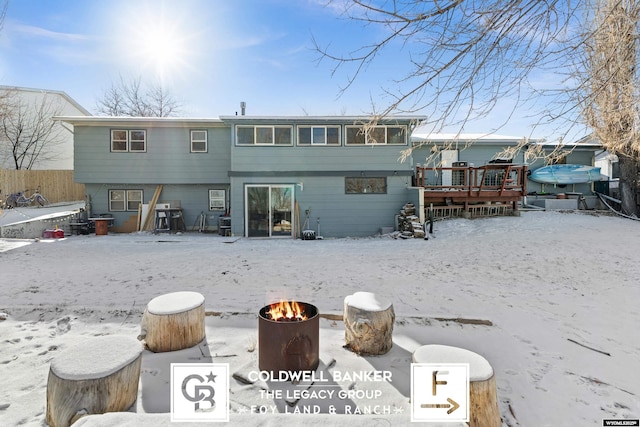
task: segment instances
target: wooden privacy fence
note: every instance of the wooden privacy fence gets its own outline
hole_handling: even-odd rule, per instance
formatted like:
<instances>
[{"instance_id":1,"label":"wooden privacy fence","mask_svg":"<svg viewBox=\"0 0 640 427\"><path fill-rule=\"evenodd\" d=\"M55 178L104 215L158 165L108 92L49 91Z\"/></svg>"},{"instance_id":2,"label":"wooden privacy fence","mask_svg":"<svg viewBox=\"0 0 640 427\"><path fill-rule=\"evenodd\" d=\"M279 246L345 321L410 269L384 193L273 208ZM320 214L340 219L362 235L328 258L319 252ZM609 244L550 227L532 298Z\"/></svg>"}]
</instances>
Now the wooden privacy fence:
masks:
<instances>
[{"instance_id":1,"label":"wooden privacy fence","mask_svg":"<svg viewBox=\"0 0 640 427\"><path fill-rule=\"evenodd\" d=\"M12 170L2 169L0 172L0 199L4 200L9 194L20 191L26 191L27 196L39 188L40 192L52 203L76 201L81 201L85 199L85 184L74 183L73 170Z\"/></svg>"}]
</instances>

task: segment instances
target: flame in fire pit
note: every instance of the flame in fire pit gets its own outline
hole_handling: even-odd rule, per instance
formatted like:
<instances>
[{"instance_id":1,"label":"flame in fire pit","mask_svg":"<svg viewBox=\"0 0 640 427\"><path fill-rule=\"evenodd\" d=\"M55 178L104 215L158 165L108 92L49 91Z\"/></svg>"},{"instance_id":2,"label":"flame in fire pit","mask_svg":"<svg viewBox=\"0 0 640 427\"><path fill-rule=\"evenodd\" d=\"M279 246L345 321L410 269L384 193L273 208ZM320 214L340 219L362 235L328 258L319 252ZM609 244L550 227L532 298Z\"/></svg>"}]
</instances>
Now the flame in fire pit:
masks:
<instances>
[{"instance_id":1,"label":"flame in fire pit","mask_svg":"<svg viewBox=\"0 0 640 427\"><path fill-rule=\"evenodd\" d=\"M303 321L309 319L304 309L304 304L301 304L295 301L279 301L281 302L271 304L265 314L268 319L276 321Z\"/></svg>"}]
</instances>

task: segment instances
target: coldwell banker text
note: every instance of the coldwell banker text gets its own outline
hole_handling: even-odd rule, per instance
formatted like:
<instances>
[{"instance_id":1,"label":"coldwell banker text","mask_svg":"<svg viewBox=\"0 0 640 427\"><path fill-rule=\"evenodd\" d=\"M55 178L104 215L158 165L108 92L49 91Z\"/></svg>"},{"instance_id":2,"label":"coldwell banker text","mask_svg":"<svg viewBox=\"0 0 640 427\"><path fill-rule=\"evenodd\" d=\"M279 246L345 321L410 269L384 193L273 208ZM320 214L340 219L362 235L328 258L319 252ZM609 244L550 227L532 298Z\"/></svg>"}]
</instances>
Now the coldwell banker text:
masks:
<instances>
[{"instance_id":1,"label":"coldwell banker text","mask_svg":"<svg viewBox=\"0 0 640 427\"><path fill-rule=\"evenodd\" d=\"M248 375L248 379L253 382L257 381L276 382L293 382L291 383L306 382L318 383L334 381L337 382L343 381L356 382L360 381L381 382L392 382L392 371L332 371L330 379L324 371L281 371L277 372L263 371L251 371Z\"/></svg>"},{"instance_id":2,"label":"coldwell banker text","mask_svg":"<svg viewBox=\"0 0 640 427\"><path fill-rule=\"evenodd\" d=\"M260 390L261 399L280 401L280 405L251 405L251 412L261 414L280 413L303 414L364 414L387 415L392 413L391 405L379 405L383 391L376 386L363 389L343 388L335 383L344 382L351 384L358 382L380 383L381 388L384 388L383 383L392 383L392 371L329 371L322 371L253 371L248 374L248 379L253 382L260 381L275 383L266 390ZM283 383L291 383L292 387Z\"/></svg>"}]
</instances>

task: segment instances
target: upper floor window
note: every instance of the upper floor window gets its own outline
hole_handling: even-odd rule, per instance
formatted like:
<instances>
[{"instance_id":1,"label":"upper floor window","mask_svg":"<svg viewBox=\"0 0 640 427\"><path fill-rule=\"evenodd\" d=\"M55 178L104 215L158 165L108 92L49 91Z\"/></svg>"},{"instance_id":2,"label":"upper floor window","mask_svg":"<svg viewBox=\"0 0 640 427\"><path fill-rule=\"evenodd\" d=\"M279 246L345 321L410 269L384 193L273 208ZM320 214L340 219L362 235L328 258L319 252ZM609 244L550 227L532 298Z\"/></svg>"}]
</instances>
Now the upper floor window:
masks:
<instances>
[{"instance_id":1,"label":"upper floor window","mask_svg":"<svg viewBox=\"0 0 640 427\"><path fill-rule=\"evenodd\" d=\"M111 132L111 152L146 152L146 130L133 130L113 129Z\"/></svg>"},{"instance_id":2,"label":"upper floor window","mask_svg":"<svg viewBox=\"0 0 640 427\"><path fill-rule=\"evenodd\" d=\"M352 126L346 126L346 145L369 145L376 144L399 145L406 145L406 126L374 126L370 127Z\"/></svg>"},{"instance_id":3,"label":"upper floor window","mask_svg":"<svg viewBox=\"0 0 640 427\"><path fill-rule=\"evenodd\" d=\"M340 145L340 126L298 126L298 145Z\"/></svg>"},{"instance_id":4,"label":"upper floor window","mask_svg":"<svg viewBox=\"0 0 640 427\"><path fill-rule=\"evenodd\" d=\"M143 194L142 190L109 190L109 211L137 211L139 206L142 202L142 198Z\"/></svg>"},{"instance_id":5,"label":"upper floor window","mask_svg":"<svg viewBox=\"0 0 640 427\"><path fill-rule=\"evenodd\" d=\"M191 152L207 152L207 130L191 130L190 135L191 145L190 143L191 148Z\"/></svg>"},{"instance_id":6,"label":"upper floor window","mask_svg":"<svg viewBox=\"0 0 640 427\"><path fill-rule=\"evenodd\" d=\"M236 145L292 145L292 126L236 126Z\"/></svg>"}]
</instances>

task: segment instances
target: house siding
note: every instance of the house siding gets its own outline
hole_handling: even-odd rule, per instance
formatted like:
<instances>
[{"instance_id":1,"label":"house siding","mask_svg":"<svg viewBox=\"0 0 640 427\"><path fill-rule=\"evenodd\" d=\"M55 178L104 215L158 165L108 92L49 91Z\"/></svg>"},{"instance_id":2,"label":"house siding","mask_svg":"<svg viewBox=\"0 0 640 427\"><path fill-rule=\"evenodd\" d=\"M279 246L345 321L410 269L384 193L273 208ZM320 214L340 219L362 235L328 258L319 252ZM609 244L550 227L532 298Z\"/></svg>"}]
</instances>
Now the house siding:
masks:
<instances>
[{"instance_id":1,"label":"house siding","mask_svg":"<svg viewBox=\"0 0 640 427\"><path fill-rule=\"evenodd\" d=\"M143 191L143 203L149 203L158 184L164 184L159 202L182 207L186 229L196 229L199 215L204 212L214 229L221 214L230 211L233 235L245 235L245 187L251 184L287 184L295 188L294 199L299 206L301 227L305 219L304 210L311 209L310 223L306 227L316 230L320 219L321 233L327 237L366 236L375 234L383 227L393 226L395 217L404 203L418 196L416 190L410 190L412 169L411 162L399 163L398 158L407 145L383 145L345 146L344 131L347 122L339 118L330 120L324 124L341 126L341 146L298 146L295 138L297 133L296 120L291 120L293 140L290 146L237 146L234 141L235 123L189 123L178 120L170 121L119 118L96 119L74 122L76 180L86 184L93 214L111 213L116 220L116 226L131 223L137 216L137 212L109 212L109 189L135 189ZM111 152L111 129L146 130L146 152ZM387 183L386 194L345 194L345 180L346 176L359 177L384 177ZM190 153L190 129L206 129L208 133L208 151L204 153ZM208 194L209 189L223 189L228 192L227 209L223 211L209 211ZM283 124L266 119L242 124Z\"/></svg>"},{"instance_id":2,"label":"house siding","mask_svg":"<svg viewBox=\"0 0 640 427\"><path fill-rule=\"evenodd\" d=\"M407 163L401 163L397 160L400 155L400 150L408 148L404 146L368 146L350 147L340 146L332 147L282 146L265 147L237 146L232 149L232 171L332 171L351 170L355 171L378 170L412 170L411 165Z\"/></svg>"},{"instance_id":3,"label":"house siding","mask_svg":"<svg viewBox=\"0 0 640 427\"><path fill-rule=\"evenodd\" d=\"M318 125L340 125L341 141L340 146L319 146L297 145L297 125L308 126L310 121L279 121L277 125L292 125L292 144L285 146L235 145L235 126L232 130L231 179L231 198L232 234L237 235L246 235L245 212L245 189L247 185L292 185L294 189L294 200L298 203L300 224L294 224L294 229L303 229L306 217L305 212L308 208L311 213L305 228L318 232L318 218L320 223L320 233L323 237L370 236L379 232L381 227L390 227L394 225L395 217L403 205L413 197L417 199L417 191L409 189L411 183L412 163L398 161L402 150L408 149L408 145L345 145L345 127L354 123L342 121L338 118ZM345 180L347 176L385 177L387 182L387 194L345 194ZM246 122L242 119L244 125L274 125L277 121Z\"/></svg>"},{"instance_id":4,"label":"house siding","mask_svg":"<svg viewBox=\"0 0 640 427\"><path fill-rule=\"evenodd\" d=\"M209 210L208 200L208 190L213 189L225 190L228 198L229 192L229 185L224 183L212 184L186 184L182 185L174 184L164 185L158 204L170 203L172 207L181 207L183 211L183 219L188 230L198 229L198 220L201 213L206 215L209 226L213 229L217 228L217 218L226 212L219 210ZM109 211L109 190L143 190L143 203L148 204L153 196L156 189L156 185L109 183L100 184L86 184L86 190L90 203L92 215L111 214L115 220L115 230L127 228L127 222L135 221L137 217L137 211ZM129 229L125 231L133 231Z\"/></svg>"},{"instance_id":5,"label":"house siding","mask_svg":"<svg viewBox=\"0 0 640 427\"><path fill-rule=\"evenodd\" d=\"M411 176L387 176L387 194L345 194L345 176L288 176L283 178L267 177L232 177L231 189L232 234L241 236L245 234L244 216L236 213L245 213L245 186L254 184L286 184L294 186L294 197L299 207L300 231L304 228L318 231L318 218L320 223L320 234L324 237L358 237L377 235L381 227L393 227L396 216L407 201L417 203L417 191L409 189ZM310 210L309 221L305 226L306 209Z\"/></svg>"},{"instance_id":6,"label":"house siding","mask_svg":"<svg viewBox=\"0 0 640 427\"><path fill-rule=\"evenodd\" d=\"M481 142L477 142L465 149L458 149L458 161L462 162L466 162L473 166L478 167L488 164L491 160L498 156L509 144L488 144ZM426 164L426 159L431 155L431 146L424 146L414 150L412 156L414 163L418 163L422 165L433 166L438 166L434 164ZM513 164L524 164L524 152L519 152L513 160Z\"/></svg>"},{"instance_id":7,"label":"house siding","mask_svg":"<svg viewBox=\"0 0 640 427\"><path fill-rule=\"evenodd\" d=\"M86 183L115 183L126 184L134 182L142 184L193 184L229 182L228 173L230 159L229 128L213 127L156 128L134 124L127 124L122 126L75 126L75 161L74 165L76 181ZM111 152L111 129L146 129L147 152ZM208 151L204 153L190 153L190 129L204 129L208 131Z\"/></svg>"}]
</instances>

